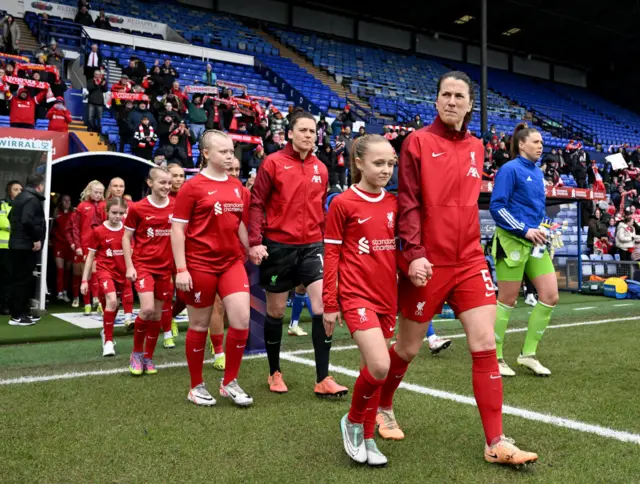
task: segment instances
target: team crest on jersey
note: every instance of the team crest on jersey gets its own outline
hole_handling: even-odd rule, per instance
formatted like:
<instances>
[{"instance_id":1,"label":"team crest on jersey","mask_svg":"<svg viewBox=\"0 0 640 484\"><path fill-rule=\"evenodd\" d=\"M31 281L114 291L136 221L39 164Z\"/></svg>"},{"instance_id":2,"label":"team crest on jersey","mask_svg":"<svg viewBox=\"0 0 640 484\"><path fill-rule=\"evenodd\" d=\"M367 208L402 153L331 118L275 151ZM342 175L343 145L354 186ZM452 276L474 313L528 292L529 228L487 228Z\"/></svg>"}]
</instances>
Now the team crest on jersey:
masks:
<instances>
[{"instance_id":1,"label":"team crest on jersey","mask_svg":"<svg viewBox=\"0 0 640 484\"><path fill-rule=\"evenodd\" d=\"M314 169L314 174L319 174L319 169L317 164L315 164L313 165Z\"/></svg>"},{"instance_id":2,"label":"team crest on jersey","mask_svg":"<svg viewBox=\"0 0 640 484\"><path fill-rule=\"evenodd\" d=\"M416 307L417 307L415 314L418 316L422 316L423 314L424 307L426 303L426 301L421 301L423 302L418 302Z\"/></svg>"},{"instance_id":3,"label":"team crest on jersey","mask_svg":"<svg viewBox=\"0 0 640 484\"><path fill-rule=\"evenodd\" d=\"M470 160L471 166L476 166L476 162L475 155L476 155L475 151L471 151L473 152L470 152Z\"/></svg>"},{"instance_id":4,"label":"team crest on jersey","mask_svg":"<svg viewBox=\"0 0 640 484\"><path fill-rule=\"evenodd\" d=\"M390 228L394 228L394 212L389 212L387 213L388 227Z\"/></svg>"},{"instance_id":5,"label":"team crest on jersey","mask_svg":"<svg viewBox=\"0 0 640 484\"><path fill-rule=\"evenodd\" d=\"M145 281L144 279L140 279L139 282L139 287L140 289L144 289L145 285Z\"/></svg>"},{"instance_id":6,"label":"team crest on jersey","mask_svg":"<svg viewBox=\"0 0 640 484\"><path fill-rule=\"evenodd\" d=\"M195 303L200 303L201 301L201 291L194 293L194 299Z\"/></svg>"},{"instance_id":7,"label":"team crest on jersey","mask_svg":"<svg viewBox=\"0 0 640 484\"><path fill-rule=\"evenodd\" d=\"M368 321L368 318L366 314L366 308L360 308L356 311L358 311L358 315L360 316L360 323L364 323Z\"/></svg>"},{"instance_id":8,"label":"team crest on jersey","mask_svg":"<svg viewBox=\"0 0 640 484\"><path fill-rule=\"evenodd\" d=\"M242 198L241 196L238 188L235 188L234 190L238 198Z\"/></svg>"},{"instance_id":9,"label":"team crest on jersey","mask_svg":"<svg viewBox=\"0 0 640 484\"><path fill-rule=\"evenodd\" d=\"M103 284L103 288L106 290L108 287L108 281L104 281Z\"/></svg>"},{"instance_id":10,"label":"team crest on jersey","mask_svg":"<svg viewBox=\"0 0 640 484\"><path fill-rule=\"evenodd\" d=\"M168 222L171 223L172 221L173 214L169 214L168 218Z\"/></svg>"}]
</instances>

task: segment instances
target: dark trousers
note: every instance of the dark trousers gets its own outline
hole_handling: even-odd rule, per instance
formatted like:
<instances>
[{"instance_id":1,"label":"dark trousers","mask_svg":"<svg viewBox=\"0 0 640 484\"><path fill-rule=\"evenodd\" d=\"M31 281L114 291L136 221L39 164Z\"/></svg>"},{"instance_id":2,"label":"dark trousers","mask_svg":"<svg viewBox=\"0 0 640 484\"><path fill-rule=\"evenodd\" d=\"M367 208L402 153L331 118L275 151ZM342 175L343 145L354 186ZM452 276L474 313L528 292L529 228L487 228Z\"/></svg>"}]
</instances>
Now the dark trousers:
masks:
<instances>
[{"instance_id":1,"label":"dark trousers","mask_svg":"<svg viewBox=\"0 0 640 484\"><path fill-rule=\"evenodd\" d=\"M11 294L11 317L18 318L29 315L29 301L34 295L34 278L33 273L36 267L38 253L30 250L11 250L10 253L12 269Z\"/></svg>"},{"instance_id":2,"label":"dark trousers","mask_svg":"<svg viewBox=\"0 0 640 484\"><path fill-rule=\"evenodd\" d=\"M0 306L8 307L8 302L10 298L11 282L12 280L11 275L12 267L10 253L10 249L0 249Z\"/></svg>"}]
</instances>

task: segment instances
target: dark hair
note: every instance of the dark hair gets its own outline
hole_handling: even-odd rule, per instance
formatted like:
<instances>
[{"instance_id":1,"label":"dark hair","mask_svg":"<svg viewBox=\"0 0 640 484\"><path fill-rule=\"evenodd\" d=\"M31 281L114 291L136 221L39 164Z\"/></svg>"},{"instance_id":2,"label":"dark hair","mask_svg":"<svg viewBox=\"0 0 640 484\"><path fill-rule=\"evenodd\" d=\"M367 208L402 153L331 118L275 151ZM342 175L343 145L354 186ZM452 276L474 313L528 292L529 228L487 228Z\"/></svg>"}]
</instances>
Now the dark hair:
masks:
<instances>
[{"instance_id":1,"label":"dark hair","mask_svg":"<svg viewBox=\"0 0 640 484\"><path fill-rule=\"evenodd\" d=\"M377 134L366 134L355 139L352 145L350 156L350 168L352 181L354 184L359 182L362 177L362 173L356 164L356 158L360 158L362 160L366 154L370 146L375 143L382 142L390 143L389 141L381 135Z\"/></svg>"},{"instance_id":2,"label":"dark hair","mask_svg":"<svg viewBox=\"0 0 640 484\"><path fill-rule=\"evenodd\" d=\"M44 184L45 179L44 175L43 175L39 173L34 173L36 174L29 175L27 178L26 183L26 187L35 188L43 184Z\"/></svg>"},{"instance_id":3,"label":"dark hair","mask_svg":"<svg viewBox=\"0 0 640 484\"><path fill-rule=\"evenodd\" d=\"M513 158L519 156L519 143L526 140L531 133L538 132L535 128L529 128L525 122L520 123L515 127L512 139L511 147L511 154Z\"/></svg>"},{"instance_id":4,"label":"dark hair","mask_svg":"<svg viewBox=\"0 0 640 484\"><path fill-rule=\"evenodd\" d=\"M442 82L447 79L451 78L465 82L468 86L469 91L469 95L471 106L475 101L475 94L473 89L473 85L471 80L467 74L461 71L451 71L444 74L438 79L437 85L436 100L439 95L440 90ZM464 116L464 126L468 125L472 118L473 108Z\"/></svg>"},{"instance_id":5,"label":"dark hair","mask_svg":"<svg viewBox=\"0 0 640 484\"><path fill-rule=\"evenodd\" d=\"M116 206L124 208L126 211L127 207L127 202L124 198L116 197L110 197L106 202L106 212L108 213L111 207Z\"/></svg>"},{"instance_id":6,"label":"dark hair","mask_svg":"<svg viewBox=\"0 0 640 484\"><path fill-rule=\"evenodd\" d=\"M292 130L296 127L295 126L300 119L309 119L316 123L315 117L311 113L304 111L304 109L300 107L295 107L291 114L289 129Z\"/></svg>"},{"instance_id":7,"label":"dark hair","mask_svg":"<svg viewBox=\"0 0 640 484\"><path fill-rule=\"evenodd\" d=\"M8 182L5 189L6 196L9 197L10 195L10 191L13 186L13 185L17 184L21 186L22 187L23 186L22 183L17 180L12 180Z\"/></svg>"}]
</instances>

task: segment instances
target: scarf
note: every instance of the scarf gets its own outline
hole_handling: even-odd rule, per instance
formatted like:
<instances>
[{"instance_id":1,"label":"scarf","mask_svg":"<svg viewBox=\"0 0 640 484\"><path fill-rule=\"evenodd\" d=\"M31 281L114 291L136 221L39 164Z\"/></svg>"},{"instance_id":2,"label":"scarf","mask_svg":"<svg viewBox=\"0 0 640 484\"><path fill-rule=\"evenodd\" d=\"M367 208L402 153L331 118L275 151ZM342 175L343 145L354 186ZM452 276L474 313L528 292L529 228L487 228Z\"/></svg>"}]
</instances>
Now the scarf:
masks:
<instances>
[{"instance_id":1,"label":"scarf","mask_svg":"<svg viewBox=\"0 0 640 484\"><path fill-rule=\"evenodd\" d=\"M29 79L20 78L13 76L4 76L2 80L6 83L35 88L38 89L49 89L49 83L46 82L36 81Z\"/></svg>"},{"instance_id":2,"label":"scarf","mask_svg":"<svg viewBox=\"0 0 640 484\"><path fill-rule=\"evenodd\" d=\"M12 55L0 52L0 58L4 58L28 63L30 59L28 57L16 55Z\"/></svg>"},{"instance_id":3,"label":"scarf","mask_svg":"<svg viewBox=\"0 0 640 484\"><path fill-rule=\"evenodd\" d=\"M53 73L55 76L56 82L59 81L59 72L57 67L51 65L33 64L28 63L26 64L17 64L14 73L16 77L20 71L44 71L49 73Z\"/></svg>"},{"instance_id":4,"label":"scarf","mask_svg":"<svg viewBox=\"0 0 640 484\"><path fill-rule=\"evenodd\" d=\"M247 90L247 86L243 84L236 83L227 81L217 80L216 85L223 87L235 88L243 90Z\"/></svg>"},{"instance_id":5,"label":"scarf","mask_svg":"<svg viewBox=\"0 0 640 484\"><path fill-rule=\"evenodd\" d=\"M146 138L150 138L148 145L151 147L155 146L156 142L154 140L155 133L153 128L150 124L146 127L150 130L148 135L145 134L145 126L141 123L138 128L140 140L137 146L141 148L146 148L148 144L144 141Z\"/></svg>"}]
</instances>

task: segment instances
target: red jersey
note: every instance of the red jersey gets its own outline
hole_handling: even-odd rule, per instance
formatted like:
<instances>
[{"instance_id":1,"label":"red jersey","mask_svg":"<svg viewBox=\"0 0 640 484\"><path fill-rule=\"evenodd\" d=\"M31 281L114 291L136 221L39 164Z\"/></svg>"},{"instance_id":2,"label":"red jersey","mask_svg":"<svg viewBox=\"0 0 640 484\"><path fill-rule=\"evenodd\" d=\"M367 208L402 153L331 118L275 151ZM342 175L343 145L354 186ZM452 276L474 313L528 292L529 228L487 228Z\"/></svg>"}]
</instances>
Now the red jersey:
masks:
<instances>
[{"instance_id":1,"label":"red jersey","mask_svg":"<svg viewBox=\"0 0 640 484\"><path fill-rule=\"evenodd\" d=\"M45 118L49 119L48 131L64 132L68 132L69 125L72 121L72 117L70 112L65 109L63 110L55 108L51 108L47 114Z\"/></svg>"},{"instance_id":2,"label":"red jersey","mask_svg":"<svg viewBox=\"0 0 640 484\"><path fill-rule=\"evenodd\" d=\"M411 133L403 143L399 160L398 219L398 230L402 251L401 264L404 271L414 259L425 257L437 267L470 265L475 262L485 260L480 243L480 233L478 199L480 192L484 150L482 141L472 136L466 131L452 131L437 117L431 125Z\"/></svg>"},{"instance_id":3,"label":"red jersey","mask_svg":"<svg viewBox=\"0 0 640 484\"><path fill-rule=\"evenodd\" d=\"M171 221L175 205L174 199L168 198L164 206L155 205L148 196L138 202L129 205L125 228L133 233L137 249L132 254L133 263L137 270L143 269L147 272L154 274L162 274L170 271L173 261L170 236L171 232Z\"/></svg>"},{"instance_id":4,"label":"red jersey","mask_svg":"<svg viewBox=\"0 0 640 484\"><path fill-rule=\"evenodd\" d=\"M72 211L67 221L66 229L64 233L69 246L74 246L74 249L81 248L80 234L79 225L79 214L77 210Z\"/></svg>"},{"instance_id":5,"label":"red jersey","mask_svg":"<svg viewBox=\"0 0 640 484\"><path fill-rule=\"evenodd\" d=\"M325 249L323 299L326 312L346 311L359 308L368 308L379 314L397 314L397 293L395 225L397 213L397 198L383 190L382 194L372 194L361 191L355 185L334 198L329 210L325 235Z\"/></svg>"},{"instance_id":6,"label":"red jersey","mask_svg":"<svg viewBox=\"0 0 640 484\"><path fill-rule=\"evenodd\" d=\"M290 143L283 149L266 157L260 167L251 194L249 238L250 246L262 245L264 227L264 237L278 243L290 245L303 245L322 242L325 219L324 207L328 182L328 172L326 167L315 155L309 154L303 161Z\"/></svg>"},{"instance_id":7,"label":"red jersey","mask_svg":"<svg viewBox=\"0 0 640 484\"><path fill-rule=\"evenodd\" d=\"M53 225L52 236L54 246L58 245L63 246L69 245L66 233L68 225L73 213L74 213L73 209L68 210L70 211L65 212L61 210L56 211Z\"/></svg>"},{"instance_id":8,"label":"red jersey","mask_svg":"<svg viewBox=\"0 0 640 484\"><path fill-rule=\"evenodd\" d=\"M77 228L79 233L77 238L80 240L81 246L84 249L88 248L92 242L92 237L93 229L101 224L105 217L99 213L99 203L90 200L81 202L76 209L78 213L78 221Z\"/></svg>"},{"instance_id":9,"label":"red jersey","mask_svg":"<svg viewBox=\"0 0 640 484\"><path fill-rule=\"evenodd\" d=\"M123 223L118 229L113 229L107 226L106 222L93 229L92 240L87 250L95 252L96 270L99 279L111 279L116 282L125 283L126 267L122 245L122 240L124 233L124 227Z\"/></svg>"},{"instance_id":10,"label":"red jersey","mask_svg":"<svg viewBox=\"0 0 640 484\"><path fill-rule=\"evenodd\" d=\"M244 259L238 232L244 209L241 183L237 179L228 177L223 181L216 180L203 173L199 173L184 184L179 192L175 205L173 221L180 222L188 224L185 231L185 256L188 269L211 273L223 273L236 262Z\"/></svg>"}]
</instances>

